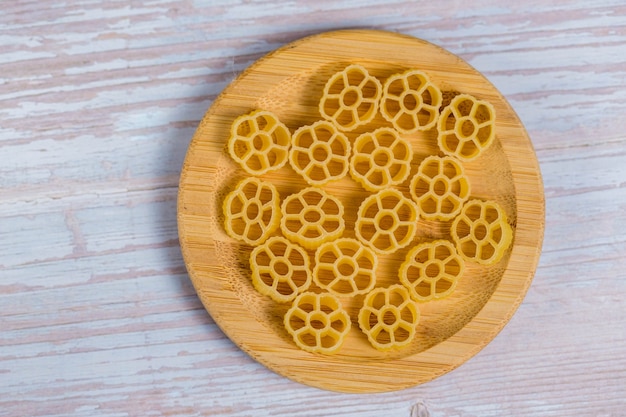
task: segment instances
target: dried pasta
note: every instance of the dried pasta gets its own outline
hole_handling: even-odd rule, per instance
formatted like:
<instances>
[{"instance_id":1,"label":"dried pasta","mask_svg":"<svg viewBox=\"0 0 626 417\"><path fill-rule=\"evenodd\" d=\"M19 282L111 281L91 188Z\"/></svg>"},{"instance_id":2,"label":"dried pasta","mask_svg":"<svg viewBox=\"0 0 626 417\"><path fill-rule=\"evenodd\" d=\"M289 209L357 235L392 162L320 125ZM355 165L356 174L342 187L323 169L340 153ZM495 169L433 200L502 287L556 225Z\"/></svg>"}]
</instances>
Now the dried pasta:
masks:
<instances>
[{"instance_id":1,"label":"dried pasta","mask_svg":"<svg viewBox=\"0 0 626 417\"><path fill-rule=\"evenodd\" d=\"M291 135L289 129L281 122L275 114L264 110L257 110L247 114L239 116L233 123L231 127L231 133L228 143L228 149L231 156L249 175L261 175L280 168L287 164Z\"/></svg>"},{"instance_id":2,"label":"dried pasta","mask_svg":"<svg viewBox=\"0 0 626 417\"><path fill-rule=\"evenodd\" d=\"M432 242L423 243L411 249L406 256L405 262L401 265L399 273L400 282L408 289L412 298L416 301L422 302L441 299L452 293L464 271L464 260L457 252L453 244L446 240L437 240Z\"/></svg>"},{"instance_id":3,"label":"dried pasta","mask_svg":"<svg viewBox=\"0 0 626 417\"><path fill-rule=\"evenodd\" d=\"M325 242L336 239L341 236L345 228L344 209L340 201L320 188L314 187L308 187L296 194L292 194L285 199L281 207L282 218L280 226L284 236L310 250L315 249Z\"/></svg>"},{"instance_id":4,"label":"dried pasta","mask_svg":"<svg viewBox=\"0 0 626 417\"><path fill-rule=\"evenodd\" d=\"M386 189L370 196L363 201L358 210L355 225L355 232L358 239L364 244L369 246L376 252L380 254L389 254L408 245L415 236L419 214L418 209L414 202L403 196L401 192L394 189Z\"/></svg>"},{"instance_id":5,"label":"dried pasta","mask_svg":"<svg viewBox=\"0 0 626 417\"><path fill-rule=\"evenodd\" d=\"M313 281L321 288L339 296L353 296L369 292L374 286L376 282L375 272L378 264L377 255L369 248L364 246L355 239L347 238L343 238L322 244L317 250L315 256L315 266L313 270Z\"/></svg>"},{"instance_id":6,"label":"dried pasta","mask_svg":"<svg viewBox=\"0 0 626 417\"><path fill-rule=\"evenodd\" d=\"M464 259L486 265L497 263L503 257L511 243L513 238L512 228L508 223L507 217L502 207L493 201L471 200L464 205L460 214L452 223L451 234L458 251Z\"/></svg>"},{"instance_id":7,"label":"dried pasta","mask_svg":"<svg viewBox=\"0 0 626 417\"><path fill-rule=\"evenodd\" d=\"M275 301L280 303L292 301L297 295L308 289L312 281L309 256L304 249L282 237L276 236L269 239L263 244L255 248L250 255L250 264L253 285L261 294L269 296Z\"/></svg>"},{"instance_id":8,"label":"dried pasta","mask_svg":"<svg viewBox=\"0 0 626 417\"><path fill-rule=\"evenodd\" d=\"M394 129L382 127L372 132L365 133L356 138L353 148L353 154L350 160L350 175L368 191L377 191L402 182L409 176L411 161L413 157L413 151L410 143L404 139Z\"/></svg>"},{"instance_id":9,"label":"dried pasta","mask_svg":"<svg viewBox=\"0 0 626 417\"><path fill-rule=\"evenodd\" d=\"M422 218L429 220L437 220L448 221L454 218L460 211L464 202L470 197L470 185L461 163L455 158L447 156L442 157L434 156L429 156L422 161L415 176L411 180L409 189L413 200L418 204Z\"/></svg>"},{"instance_id":10,"label":"dried pasta","mask_svg":"<svg viewBox=\"0 0 626 417\"><path fill-rule=\"evenodd\" d=\"M395 74L388 78L384 84L380 107L383 117L392 124L395 129L406 134L430 129L435 125L439 116L439 109L443 100L442 94L439 88L431 82L427 74L419 70L412 69L400 74Z\"/></svg>"},{"instance_id":11,"label":"dried pasta","mask_svg":"<svg viewBox=\"0 0 626 417\"><path fill-rule=\"evenodd\" d=\"M312 292L304 292L295 299L291 307L284 316L284 325L298 347L306 351L317 353L330 354L337 352L343 343L351 327L351 322L348 314L343 308L338 298L330 293L317 294Z\"/></svg>"},{"instance_id":12,"label":"dried pasta","mask_svg":"<svg viewBox=\"0 0 626 417\"><path fill-rule=\"evenodd\" d=\"M449 105L443 109L438 121L438 144L441 150L448 155L456 157L464 161L470 161L476 158L491 145L495 137L495 110L492 104L486 101L478 99L468 94L460 94L453 98Z\"/></svg>"},{"instance_id":13,"label":"dried pasta","mask_svg":"<svg viewBox=\"0 0 626 417\"><path fill-rule=\"evenodd\" d=\"M276 188L272 183L261 180L255 177L250 177L239 182L235 189L226 196L223 203L224 223L227 234L232 237L254 246L264 242L279 226L280 220L279 194Z\"/></svg>"},{"instance_id":14,"label":"dried pasta","mask_svg":"<svg viewBox=\"0 0 626 417\"><path fill-rule=\"evenodd\" d=\"M332 122L344 131L351 131L372 121L378 112L378 107L382 89L381 83L375 77L371 76L363 66L354 64L348 66L343 70L332 75L325 85L322 98L319 103L319 111L323 118Z\"/></svg>"},{"instance_id":15,"label":"dried pasta","mask_svg":"<svg viewBox=\"0 0 626 417\"><path fill-rule=\"evenodd\" d=\"M351 146L347 137L337 129L335 125L327 121L319 121L309 126L304 126L295 131L292 137L292 143L289 155L289 161L294 170L300 174L311 185L320 186L330 181L343 178L348 173L348 163L351 151Z\"/></svg>"},{"instance_id":16,"label":"dried pasta","mask_svg":"<svg viewBox=\"0 0 626 417\"><path fill-rule=\"evenodd\" d=\"M420 317L420 313L417 303L411 299L409 292L404 286L398 284L385 288L376 288L365 297L364 303L358 314L358 322L361 329L367 336L369 341L373 347L381 351L404 347L411 343L415 336Z\"/></svg>"}]
</instances>

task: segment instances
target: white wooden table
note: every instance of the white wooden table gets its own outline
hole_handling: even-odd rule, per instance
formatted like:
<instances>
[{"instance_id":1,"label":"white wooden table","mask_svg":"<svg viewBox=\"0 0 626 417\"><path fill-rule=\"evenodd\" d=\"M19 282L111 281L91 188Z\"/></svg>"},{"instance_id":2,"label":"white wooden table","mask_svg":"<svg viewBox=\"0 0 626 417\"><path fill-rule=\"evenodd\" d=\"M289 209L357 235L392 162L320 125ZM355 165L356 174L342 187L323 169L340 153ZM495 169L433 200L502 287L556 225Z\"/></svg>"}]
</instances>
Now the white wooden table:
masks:
<instances>
[{"instance_id":1,"label":"white wooden table","mask_svg":"<svg viewBox=\"0 0 626 417\"><path fill-rule=\"evenodd\" d=\"M51 2L16 0L0 4L0 416L333 416L626 416L626 21L626 7L622 0L388 2L383 0L203 1L91 1ZM309 34L349 27L376 28L404 33L433 42L464 58L493 82L518 112L536 148L545 183L547 218L542 258L528 295L512 320L490 345L461 367L427 384L393 393L365 395L331 393L295 383L253 361L226 338L199 303L186 272L177 237L176 202L180 167L195 127L216 96L243 69L273 49Z\"/></svg>"}]
</instances>

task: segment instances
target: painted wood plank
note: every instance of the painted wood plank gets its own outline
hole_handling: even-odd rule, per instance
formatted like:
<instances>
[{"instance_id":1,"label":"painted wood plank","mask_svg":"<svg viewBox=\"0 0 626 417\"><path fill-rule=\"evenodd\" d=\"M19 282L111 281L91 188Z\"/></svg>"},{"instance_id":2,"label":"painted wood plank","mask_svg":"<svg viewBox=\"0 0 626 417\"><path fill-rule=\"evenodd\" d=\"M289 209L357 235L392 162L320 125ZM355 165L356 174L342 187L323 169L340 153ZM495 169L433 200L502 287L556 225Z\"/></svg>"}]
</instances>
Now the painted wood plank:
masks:
<instances>
[{"instance_id":1,"label":"painted wood plank","mask_svg":"<svg viewBox=\"0 0 626 417\"><path fill-rule=\"evenodd\" d=\"M567 415L622 416L626 377L625 282L626 242L619 231L626 228L625 157L624 153L626 52L626 10L621 0L580 1L576 0L532 1L421 2L369 0L264 2L237 0L193 1L161 0L138 2L84 0L62 3L21 0L1 5L0 23L0 416L26 415L41 416L211 415L222 416L316 415L481 416L524 415L559 416ZM423 38L455 52L485 74L517 110L535 145L544 177L548 210L544 250L534 283L516 315L497 338L464 366L426 385L383 395L340 395L305 387L273 374L238 350L220 331L201 306L187 278L178 247L173 210L182 158L198 120L226 84L256 59L292 40L325 30L351 27L381 28Z\"/></svg>"}]
</instances>

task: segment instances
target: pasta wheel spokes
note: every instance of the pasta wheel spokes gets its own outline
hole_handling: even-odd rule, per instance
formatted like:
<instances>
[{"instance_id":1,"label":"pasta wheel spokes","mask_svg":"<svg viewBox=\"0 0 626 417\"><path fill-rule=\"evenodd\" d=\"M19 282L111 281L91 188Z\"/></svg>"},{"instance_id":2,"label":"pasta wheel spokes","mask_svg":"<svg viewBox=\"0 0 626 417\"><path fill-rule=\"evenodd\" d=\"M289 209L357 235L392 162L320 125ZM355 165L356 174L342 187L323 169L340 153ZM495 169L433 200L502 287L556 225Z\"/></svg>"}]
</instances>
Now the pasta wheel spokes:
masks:
<instances>
[{"instance_id":1,"label":"pasta wheel spokes","mask_svg":"<svg viewBox=\"0 0 626 417\"><path fill-rule=\"evenodd\" d=\"M274 301L281 302L291 301L300 293L308 289L312 281L309 257L304 249L282 237L272 237L263 244L255 248L250 255L250 265L252 273L253 286L262 294L270 296Z\"/></svg>"},{"instance_id":2,"label":"pasta wheel spokes","mask_svg":"<svg viewBox=\"0 0 626 417\"><path fill-rule=\"evenodd\" d=\"M491 265L501 260L513 240L513 231L508 222L507 217L502 207L493 201L470 200L463 207L460 214L455 219L452 224L451 233L454 242L459 253L464 259L486 265Z\"/></svg>"},{"instance_id":3,"label":"pasta wheel spokes","mask_svg":"<svg viewBox=\"0 0 626 417\"><path fill-rule=\"evenodd\" d=\"M446 240L438 240L417 245L407 253L404 263L400 267L399 275L400 281L409 291L412 298L416 301L422 302L444 298L452 293L464 271L465 265L463 258L458 254L453 244Z\"/></svg>"},{"instance_id":4,"label":"pasta wheel spokes","mask_svg":"<svg viewBox=\"0 0 626 417\"><path fill-rule=\"evenodd\" d=\"M292 136L292 145L289 156L290 163L294 170L300 174L311 185L322 185L332 180L343 178L348 172L348 163L351 151L351 146L347 137L337 130L336 126L327 121L318 121L312 125L299 128Z\"/></svg>"},{"instance_id":5,"label":"pasta wheel spokes","mask_svg":"<svg viewBox=\"0 0 626 417\"><path fill-rule=\"evenodd\" d=\"M366 245L371 247L378 254L388 254L408 245L412 240L416 232L419 213L417 206L410 200L404 197L399 191L392 189L387 189L372 195L363 201L358 210L355 228L357 239Z\"/></svg>"},{"instance_id":6,"label":"pasta wheel spokes","mask_svg":"<svg viewBox=\"0 0 626 417\"><path fill-rule=\"evenodd\" d=\"M291 140L291 135L287 127L278 120L277 116L268 111L258 110L238 117L232 124L230 137L228 143L229 154L246 172L252 175L261 175L280 168L285 165L288 159L288 152Z\"/></svg>"},{"instance_id":7,"label":"pasta wheel spokes","mask_svg":"<svg viewBox=\"0 0 626 417\"><path fill-rule=\"evenodd\" d=\"M322 98L319 104L319 111L323 118L332 122L339 128L346 131L351 131L359 126L372 122L378 111L378 105L382 87L379 81L368 73L364 66L354 64L348 66L342 71L335 73L326 83Z\"/></svg>"},{"instance_id":8,"label":"pasta wheel spokes","mask_svg":"<svg viewBox=\"0 0 626 417\"><path fill-rule=\"evenodd\" d=\"M250 177L241 181L232 192L227 195L223 203L224 223L227 234L232 237L254 246L264 242L278 227L280 223L279 193L273 184L262 181L254 177Z\"/></svg>"},{"instance_id":9,"label":"pasta wheel spokes","mask_svg":"<svg viewBox=\"0 0 626 417\"><path fill-rule=\"evenodd\" d=\"M460 94L452 99L449 105L443 109L438 121L438 144L441 150L448 155L456 157L464 161L471 161L477 157L493 143L495 136L495 109L489 102L477 99L469 94Z\"/></svg>"},{"instance_id":10,"label":"pasta wheel spokes","mask_svg":"<svg viewBox=\"0 0 626 417\"><path fill-rule=\"evenodd\" d=\"M468 179L465 175L462 164L454 158L447 156L443 157L429 156L418 166L418 171L412 179L409 188L412 199L418 204L422 217L429 220L440 220L447 221L453 219L460 211L464 202L470 197L470 185Z\"/></svg>"},{"instance_id":11,"label":"pasta wheel spokes","mask_svg":"<svg viewBox=\"0 0 626 417\"><path fill-rule=\"evenodd\" d=\"M409 292L404 286L395 284L387 288L377 288L368 293L359 312L358 319L359 326L366 335L374 348L383 351L406 346L414 339L420 316L419 309L415 301L411 299Z\"/></svg>"},{"instance_id":12,"label":"pasta wheel spokes","mask_svg":"<svg viewBox=\"0 0 626 417\"><path fill-rule=\"evenodd\" d=\"M402 182L407 178L410 172L410 164L413 157L413 151L410 143L401 137L395 130L388 128L380 128L372 132L365 133L356 138L353 148L353 154L350 160L350 175L368 191L377 191Z\"/></svg>"},{"instance_id":13,"label":"pasta wheel spokes","mask_svg":"<svg viewBox=\"0 0 626 417\"><path fill-rule=\"evenodd\" d=\"M292 241L301 245L307 249L315 249L325 242L337 239L345 230L344 211L342 203L337 199L319 188L309 186L298 193L288 196L284 201L281 207L282 218L280 226L285 237Z\"/></svg>"},{"instance_id":14,"label":"pasta wheel spokes","mask_svg":"<svg viewBox=\"0 0 626 417\"><path fill-rule=\"evenodd\" d=\"M391 123L395 129L403 133L412 133L430 129L435 125L439 117L439 109L443 101L443 97L439 88L431 82L427 74L418 70L412 69L400 74L395 74L388 78L383 87L383 92L380 106L383 117Z\"/></svg>"},{"instance_id":15,"label":"pasta wheel spokes","mask_svg":"<svg viewBox=\"0 0 626 417\"><path fill-rule=\"evenodd\" d=\"M344 310L336 296L329 293L318 294L311 292L304 292L294 300L292 306L284 316L284 325L296 344L305 351L327 354L335 353L341 346L351 327L351 322L348 313Z\"/></svg>"},{"instance_id":16,"label":"pasta wheel spokes","mask_svg":"<svg viewBox=\"0 0 626 417\"><path fill-rule=\"evenodd\" d=\"M377 257L373 250L363 246L356 240L349 238L344 238L325 243L318 248L315 255L315 266L313 270L313 281L321 288L339 296L352 296L369 292L374 287L376 280L375 272L378 262Z\"/></svg>"}]
</instances>

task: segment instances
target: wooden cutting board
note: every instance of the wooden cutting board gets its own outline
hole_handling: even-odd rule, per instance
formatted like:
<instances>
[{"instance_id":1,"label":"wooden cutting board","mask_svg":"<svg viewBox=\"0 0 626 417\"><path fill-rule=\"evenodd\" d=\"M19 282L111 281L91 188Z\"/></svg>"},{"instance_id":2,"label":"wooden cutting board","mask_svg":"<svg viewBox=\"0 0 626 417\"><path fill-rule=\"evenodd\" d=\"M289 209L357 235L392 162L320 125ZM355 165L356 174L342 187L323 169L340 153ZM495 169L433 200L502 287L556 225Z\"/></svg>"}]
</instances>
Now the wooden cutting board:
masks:
<instances>
[{"instance_id":1,"label":"wooden cutting board","mask_svg":"<svg viewBox=\"0 0 626 417\"><path fill-rule=\"evenodd\" d=\"M458 57L425 41L394 33L369 30L347 30L324 33L297 41L273 52L253 64L222 92L204 116L191 142L181 174L178 207L180 244L191 280L206 309L229 338L252 357L274 371L298 382L325 389L344 392L377 392L397 390L429 381L461 365L491 341L509 320L523 299L530 285L539 259L544 229L544 193L537 159L525 129L506 100L481 74ZM492 103L497 113L495 143L476 160L464 164L474 198L495 200L504 208L515 233L512 247L500 262L490 267L467 262L465 274L452 294L445 299L420 304L421 318L416 338L410 346L395 351L380 352L372 348L356 323L360 299L349 299L343 302L354 323L341 350L333 355L308 353L297 347L283 326L283 316L288 307L259 294L252 286L248 258L252 248L227 236L223 227L222 200L246 174L229 156L226 146L232 122L239 116L256 109L272 110L292 131L321 119L318 108L324 85L331 75L352 63L360 64L381 81L394 74L413 68L425 71L446 95L466 93ZM347 225L354 224L357 208L368 193L352 180L347 179L324 186L325 190L340 199L345 207ZM434 130L406 136L414 148L411 175L415 173L420 161L430 155L439 154ZM262 176L276 185L283 198L304 188L307 184L289 167ZM439 238L450 239L450 222L420 220L415 244ZM377 287L398 283L397 271L406 251L384 257L379 265ZM361 132L389 125L379 115L373 122L349 134L351 139ZM407 181L396 188L408 194Z\"/></svg>"}]
</instances>

